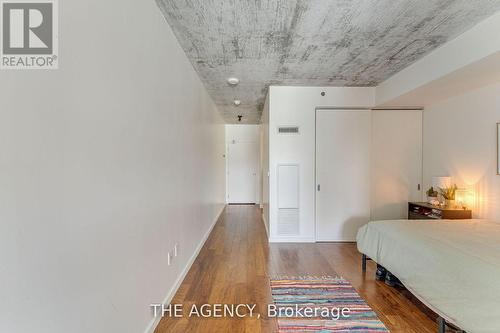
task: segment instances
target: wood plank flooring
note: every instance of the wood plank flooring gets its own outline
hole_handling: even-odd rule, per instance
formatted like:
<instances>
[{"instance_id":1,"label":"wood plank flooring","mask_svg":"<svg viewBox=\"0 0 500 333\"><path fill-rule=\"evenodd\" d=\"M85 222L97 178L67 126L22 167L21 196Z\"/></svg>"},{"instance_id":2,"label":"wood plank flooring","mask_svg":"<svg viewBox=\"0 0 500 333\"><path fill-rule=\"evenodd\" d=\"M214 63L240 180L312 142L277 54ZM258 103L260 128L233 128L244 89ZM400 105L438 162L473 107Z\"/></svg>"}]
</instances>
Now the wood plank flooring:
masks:
<instances>
[{"instance_id":1,"label":"wood plank flooring","mask_svg":"<svg viewBox=\"0 0 500 333\"><path fill-rule=\"evenodd\" d=\"M255 312L262 314L261 318L186 318L163 318L154 333L179 332L277 332L276 320L266 318L267 304L272 303L269 282L269 277L283 275L293 276L306 275L339 275L349 280L359 293L375 311L391 332L420 333L435 333L437 329L432 313L429 312L405 291L392 288L374 280L375 264L369 261L366 276L361 271L361 256L353 243L287 244L268 244L265 229L258 206L230 206L226 208L174 298L172 304L182 303L187 310L194 304L201 305L205 303L216 304L236 304L240 303L257 304Z\"/></svg>"}]
</instances>

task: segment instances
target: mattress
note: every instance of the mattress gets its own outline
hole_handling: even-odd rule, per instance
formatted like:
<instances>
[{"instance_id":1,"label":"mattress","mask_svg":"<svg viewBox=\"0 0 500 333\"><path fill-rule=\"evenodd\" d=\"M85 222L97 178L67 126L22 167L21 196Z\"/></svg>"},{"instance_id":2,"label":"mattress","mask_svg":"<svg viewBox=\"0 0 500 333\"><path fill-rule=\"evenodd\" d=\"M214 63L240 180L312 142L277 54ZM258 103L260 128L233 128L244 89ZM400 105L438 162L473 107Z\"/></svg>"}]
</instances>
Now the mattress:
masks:
<instances>
[{"instance_id":1,"label":"mattress","mask_svg":"<svg viewBox=\"0 0 500 333\"><path fill-rule=\"evenodd\" d=\"M491 221L479 220L441 220L437 221L421 220L372 221L359 229L357 236L357 246L359 251L383 266L399 278L404 285L422 302L449 322L470 333L500 333L500 224Z\"/></svg>"}]
</instances>

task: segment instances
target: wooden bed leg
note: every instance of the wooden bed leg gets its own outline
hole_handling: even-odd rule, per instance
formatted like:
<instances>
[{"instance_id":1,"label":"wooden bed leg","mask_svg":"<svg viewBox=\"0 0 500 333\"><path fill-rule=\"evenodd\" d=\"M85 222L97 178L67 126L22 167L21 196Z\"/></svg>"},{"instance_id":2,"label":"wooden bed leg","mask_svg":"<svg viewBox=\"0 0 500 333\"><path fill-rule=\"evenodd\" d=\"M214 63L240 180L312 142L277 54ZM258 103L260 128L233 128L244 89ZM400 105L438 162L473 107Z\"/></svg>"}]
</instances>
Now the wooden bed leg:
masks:
<instances>
[{"instance_id":1,"label":"wooden bed leg","mask_svg":"<svg viewBox=\"0 0 500 333\"><path fill-rule=\"evenodd\" d=\"M446 322L442 317L438 317L437 321L438 327L438 333L445 333L446 327Z\"/></svg>"},{"instance_id":2,"label":"wooden bed leg","mask_svg":"<svg viewBox=\"0 0 500 333\"><path fill-rule=\"evenodd\" d=\"M364 253L362 256L362 272L366 272L366 267L367 257Z\"/></svg>"}]
</instances>

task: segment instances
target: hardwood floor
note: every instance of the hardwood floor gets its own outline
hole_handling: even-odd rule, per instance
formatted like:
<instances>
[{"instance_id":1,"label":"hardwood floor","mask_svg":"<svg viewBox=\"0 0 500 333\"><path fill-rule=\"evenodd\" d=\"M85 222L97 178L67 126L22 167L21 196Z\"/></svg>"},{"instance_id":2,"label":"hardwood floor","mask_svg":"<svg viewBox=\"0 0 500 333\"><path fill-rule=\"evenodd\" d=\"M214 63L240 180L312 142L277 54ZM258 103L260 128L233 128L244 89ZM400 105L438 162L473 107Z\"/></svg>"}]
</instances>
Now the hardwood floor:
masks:
<instances>
[{"instance_id":1,"label":"hardwood floor","mask_svg":"<svg viewBox=\"0 0 500 333\"><path fill-rule=\"evenodd\" d=\"M154 333L180 332L277 332L277 325L275 319L266 318L267 304L272 303L268 277L284 275L292 276L307 275L339 275L349 280L359 293L375 311L391 332L435 333L438 329L431 315L405 291L392 288L374 280L375 264L369 261L366 276L361 271L361 255L357 252L355 244L349 243L293 244L268 244L265 229L257 206L227 206L173 300L172 304L183 304L185 309L189 309L193 304L200 306L205 303L214 304L236 304L240 303L257 304L257 309L253 312L262 314L261 318L199 318L195 317L171 318L163 318Z\"/></svg>"}]
</instances>

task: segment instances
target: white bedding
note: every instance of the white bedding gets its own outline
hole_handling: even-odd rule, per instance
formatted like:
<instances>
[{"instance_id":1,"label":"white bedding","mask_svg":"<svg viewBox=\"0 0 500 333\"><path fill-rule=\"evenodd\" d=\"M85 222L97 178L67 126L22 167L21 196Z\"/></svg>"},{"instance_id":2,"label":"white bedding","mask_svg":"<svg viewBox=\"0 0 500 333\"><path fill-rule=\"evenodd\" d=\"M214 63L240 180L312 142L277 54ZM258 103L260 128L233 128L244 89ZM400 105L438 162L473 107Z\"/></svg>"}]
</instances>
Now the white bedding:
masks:
<instances>
[{"instance_id":1,"label":"white bedding","mask_svg":"<svg viewBox=\"0 0 500 333\"><path fill-rule=\"evenodd\" d=\"M358 230L357 238L358 250L396 275L411 292L425 304L448 321L456 325L469 333L500 333L500 224L483 220L442 220L438 221L420 220L372 221Z\"/></svg>"}]
</instances>

